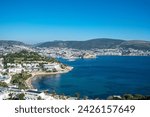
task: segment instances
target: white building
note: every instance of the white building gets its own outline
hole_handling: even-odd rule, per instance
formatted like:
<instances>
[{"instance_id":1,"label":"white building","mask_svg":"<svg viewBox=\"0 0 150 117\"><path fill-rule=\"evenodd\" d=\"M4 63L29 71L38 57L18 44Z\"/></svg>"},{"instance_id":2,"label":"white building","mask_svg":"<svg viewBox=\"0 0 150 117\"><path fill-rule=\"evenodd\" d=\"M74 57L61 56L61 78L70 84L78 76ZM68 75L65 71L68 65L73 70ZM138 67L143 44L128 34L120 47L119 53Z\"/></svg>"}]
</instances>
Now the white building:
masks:
<instances>
[{"instance_id":1,"label":"white building","mask_svg":"<svg viewBox=\"0 0 150 117\"><path fill-rule=\"evenodd\" d=\"M29 90L25 92L25 100L37 100L39 96L40 97L43 99L45 99L45 95L44 92L37 91L33 90Z\"/></svg>"},{"instance_id":2,"label":"white building","mask_svg":"<svg viewBox=\"0 0 150 117\"><path fill-rule=\"evenodd\" d=\"M25 69L23 68L8 68L8 72L11 73L22 73L20 72L25 71Z\"/></svg>"},{"instance_id":3,"label":"white building","mask_svg":"<svg viewBox=\"0 0 150 117\"><path fill-rule=\"evenodd\" d=\"M43 67L44 69L52 71L50 70L52 70L56 69L57 71L61 70L61 69L60 65L56 63L51 63L53 64L44 64Z\"/></svg>"},{"instance_id":4,"label":"white building","mask_svg":"<svg viewBox=\"0 0 150 117\"><path fill-rule=\"evenodd\" d=\"M0 92L0 100L3 100L8 99L9 95L8 92Z\"/></svg>"},{"instance_id":5,"label":"white building","mask_svg":"<svg viewBox=\"0 0 150 117\"><path fill-rule=\"evenodd\" d=\"M9 93L7 92L7 88L0 87L0 100L4 100L8 98L9 97Z\"/></svg>"},{"instance_id":6,"label":"white building","mask_svg":"<svg viewBox=\"0 0 150 117\"><path fill-rule=\"evenodd\" d=\"M0 72L0 81L3 82L10 83L11 79L11 76L7 75L2 75Z\"/></svg>"}]
</instances>

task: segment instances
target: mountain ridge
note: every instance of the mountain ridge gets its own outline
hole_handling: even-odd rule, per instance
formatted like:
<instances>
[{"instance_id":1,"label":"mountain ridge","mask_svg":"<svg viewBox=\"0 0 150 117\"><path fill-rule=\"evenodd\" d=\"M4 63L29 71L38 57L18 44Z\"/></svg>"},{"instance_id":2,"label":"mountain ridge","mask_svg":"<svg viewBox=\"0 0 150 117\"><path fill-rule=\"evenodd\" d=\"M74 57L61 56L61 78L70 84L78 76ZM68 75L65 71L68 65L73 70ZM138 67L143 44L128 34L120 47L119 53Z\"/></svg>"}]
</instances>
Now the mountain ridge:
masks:
<instances>
[{"instance_id":1,"label":"mountain ridge","mask_svg":"<svg viewBox=\"0 0 150 117\"><path fill-rule=\"evenodd\" d=\"M150 41L136 40L126 40L118 39L102 38L98 38L96 39L92 39L84 41L52 41L41 43L36 47L59 47L66 48L64 47L68 48L81 49L95 49L93 48L102 49L106 49L121 48L126 49L130 48L142 50L150 50Z\"/></svg>"},{"instance_id":2,"label":"mountain ridge","mask_svg":"<svg viewBox=\"0 0 150 117\"><path fill-rule=\"evenodd\" d=\"M0 46L9 46L18 45L34 47L53 47L68 48L81 49L86 50L98 48L96 49L109 49L120 48L127 49L131 48L141 50L150 50L150 41L136 40L125 40L119 39L103 38L95 38L97 39L93 39L82 41L60 41L62 40L58 41L51 41L39 43L33 45L29 45L24 43L20 41L8 40L0 40Z\"/></svg>"},{"instance_id":3,"label":"mountain ridge","mask_svg":"<svg viewBox=\"0 0 150 117\"><path fill-rule=\"evenodd\" d=\"M0 46L9 46L18 45L22 45L26 46L28 45L20 41L10 40L0 40Z\"/></svg>"}]
</instances>

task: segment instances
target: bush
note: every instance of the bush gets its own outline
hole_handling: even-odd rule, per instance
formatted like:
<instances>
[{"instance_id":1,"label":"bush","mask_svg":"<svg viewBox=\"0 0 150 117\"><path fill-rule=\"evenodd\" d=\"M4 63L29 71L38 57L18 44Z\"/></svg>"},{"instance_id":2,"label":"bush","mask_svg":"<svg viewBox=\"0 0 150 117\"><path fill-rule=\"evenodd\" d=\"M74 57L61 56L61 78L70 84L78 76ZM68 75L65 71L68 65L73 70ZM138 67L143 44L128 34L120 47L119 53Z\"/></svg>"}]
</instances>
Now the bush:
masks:
<instances>
[{"instance_id":1,"label":"bush","mask_svg":"<svg viewBox=\"0 0 150 117\"><path fill-rule=\"evenodd\" d=\"M7 83L3 82L0 82L0 86L3 87L8 87Z\"/></svg>"},{"instance_id":2,"label":"bush","mask_svg":"<svg viewBox=\"0 0 150 117\"><path fill-rule=\"evenodd\" d=\"M133 95L129 94L124 94L122 98L126 100L132 100L133 99Z\"/></svg>"},{"instance_id":3,"label":"bush","mask_svg":"<svg viewBox=\"0 0 150 117\"><path fill-rule=\"evenodd\" d=\"M20 100L26 100L24 99L25 95L25 94L22 93L17 95L19 101Z\"/></svg>"}]
</instances>

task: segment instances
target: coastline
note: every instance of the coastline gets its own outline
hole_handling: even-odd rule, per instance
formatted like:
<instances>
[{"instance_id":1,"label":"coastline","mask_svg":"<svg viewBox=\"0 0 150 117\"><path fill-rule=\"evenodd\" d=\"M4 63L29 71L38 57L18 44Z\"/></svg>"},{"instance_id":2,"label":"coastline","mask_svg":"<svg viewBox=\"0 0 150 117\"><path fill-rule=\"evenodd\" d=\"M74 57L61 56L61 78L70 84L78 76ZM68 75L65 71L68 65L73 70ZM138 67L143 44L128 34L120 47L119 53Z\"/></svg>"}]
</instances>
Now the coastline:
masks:
<instances>
[{"instance_id":1,"label":"coastline","mask_svg":"<svg viewBox=\"0 0 150 117\"><path fill-rule=\"evenodd\" d=\"M38 77L36 76L41 76L50 75L61 74L66 73L72 70L74 68L69 66L68 66L64 69L61 70L63 71L53 72L42 72L44 71L38 72L40 71L36 72L32 72L31 74L32 76L28 78L25 82L28 88L30 89L34 89L34 88L32 84L32 79Z\"/></svg>"}]
</instances>

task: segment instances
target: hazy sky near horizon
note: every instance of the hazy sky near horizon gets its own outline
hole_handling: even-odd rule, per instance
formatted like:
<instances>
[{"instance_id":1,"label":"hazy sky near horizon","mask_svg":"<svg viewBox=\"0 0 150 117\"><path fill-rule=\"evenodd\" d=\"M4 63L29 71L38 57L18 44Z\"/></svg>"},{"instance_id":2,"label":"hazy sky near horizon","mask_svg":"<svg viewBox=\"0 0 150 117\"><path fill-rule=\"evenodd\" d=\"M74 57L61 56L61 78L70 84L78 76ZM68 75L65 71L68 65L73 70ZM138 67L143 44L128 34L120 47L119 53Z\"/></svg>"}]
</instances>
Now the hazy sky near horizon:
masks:
<instances>
[{"instance_id":1,"label":"hazy sky near horizon","mask_svg":"<svg viewBox=\"0 0 150 117\"><path fill-rule=\"evenodd\" d=\"M26 43L36 43L45 41L62 40L86 40L94 38L111 38L137 40L150 40L150 0L0 0L0 40L17 40L22 41Z\"/></svg>"}]
</instances>

